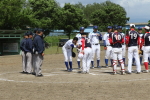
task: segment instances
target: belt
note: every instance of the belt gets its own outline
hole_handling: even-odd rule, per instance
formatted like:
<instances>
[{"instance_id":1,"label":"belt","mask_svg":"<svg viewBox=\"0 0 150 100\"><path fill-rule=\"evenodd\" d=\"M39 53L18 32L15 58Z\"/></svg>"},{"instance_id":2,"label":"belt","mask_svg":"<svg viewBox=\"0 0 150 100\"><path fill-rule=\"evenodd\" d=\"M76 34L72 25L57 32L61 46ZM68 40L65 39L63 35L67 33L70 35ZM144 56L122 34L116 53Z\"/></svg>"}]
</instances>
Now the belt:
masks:
<instances>
[{"instance_id":1,"label":"belt","mask_svg":"<svg viewBox=\"0 0 150 100\"><path fill-rule=\"evenodd\" d=\"M92 44L95 45L99 45L99 43L97 44Z\"/></svg>"}]
</instances>

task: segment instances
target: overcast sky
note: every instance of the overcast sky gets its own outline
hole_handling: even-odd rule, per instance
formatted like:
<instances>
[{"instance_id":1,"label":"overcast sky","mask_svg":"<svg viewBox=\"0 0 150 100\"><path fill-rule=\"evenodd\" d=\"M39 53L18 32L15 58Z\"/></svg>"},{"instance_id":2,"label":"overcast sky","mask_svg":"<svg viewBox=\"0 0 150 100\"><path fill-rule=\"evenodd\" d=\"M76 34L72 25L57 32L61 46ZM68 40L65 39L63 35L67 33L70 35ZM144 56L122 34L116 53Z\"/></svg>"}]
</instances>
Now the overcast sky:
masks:
<instances>
[{"instance_id":1,"label":"overcast sky","mask_svg":"<svg viewBox=\"0 0 150 100\"><path fill-rule=\"evenodd\" d=\"M150 21L150 0L109 0L120 5L125 8L125 9L127 13L127 17L130 17L130 21L127 23L147 23L148 21L149 19ZM84 5L89 4L95 3L93 2L100 3L105 1L107 0L55 0L60 3L59 4L63 7L65 3L68 3L75 4L79 2L80 2Z\"/></svg>"}]
</instances>

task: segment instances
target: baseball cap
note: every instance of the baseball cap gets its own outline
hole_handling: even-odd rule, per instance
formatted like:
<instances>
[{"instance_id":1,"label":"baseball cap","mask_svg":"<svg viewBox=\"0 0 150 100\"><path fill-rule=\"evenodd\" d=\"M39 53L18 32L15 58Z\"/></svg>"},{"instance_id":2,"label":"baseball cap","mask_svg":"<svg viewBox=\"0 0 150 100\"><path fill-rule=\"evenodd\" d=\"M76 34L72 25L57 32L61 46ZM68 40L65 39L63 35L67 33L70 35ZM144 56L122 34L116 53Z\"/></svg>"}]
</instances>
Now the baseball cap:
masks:
<instances>
[{"instance_id":1,"label":"baseball cap","mask_svg":"<svg viewBox=\"0 0 150 100\"><path fill-rule=\"evenodd\" d=\"M106 28L111 29L112 29L112 26L109 26Z\"/></svg>"},{"instance_id":2,"label":"baseball cap","mask_svg":"<svg viewBox=\"0 0 150 100\"><path fill-rule=\"evenodd\" d=\"M34 32L35 34L37 30L38 32L38 28L34 28Z\"/></svg>"},{"instance_id":3,"label":"baseball cap","mask_svg":"<svg viewBox=\"0 0 150 100\"><path fill-rule=\"evenodd\" d=\"M122 29L122 26L118 26L118 29Z\"/></svg>"},{"instance_id":4,"label":"baseball cap","mask_svg":"<svg viewBox=\"0 0 150 100\"><path fill-rule=\"evenodd\" d=\"M40 32L44 32L44 30L39 28L37 31Z\"/></svg>"},{"instance_id":5,"label":"baseball cap","mask_svg":"<svg viewBox=\"0 0 150 100\"><path fill-rule=\"evenodd\" d=\"M23 36L27 36L27 32L23 34L25 35Z\"/></svg>"},{"instance_id":6,"label":"baseball cap","mask_svg":"<svg viewBox=\"0 0 150 100\"><path fill-rule=\"evenodd\" d=\"M84 27L80 27L80 31L85 29L84 28Z\"/></svg>"},{"instance_id":7,"label":"baseball cap","mask_svg":"<svg viewBox=\"0 0 150 100\"><path fill-rule=\"evenodd\" d=\"M140 27L138 27L138 30L142 30L142 28Z\"/></svg>"},{"instance_id":8,"label":"baseball cap","mask_svg":"<svg viewBox=\"0 0 150 100\"><path fill-rule=\"evenodd\" d=\"M28 33L29 35L33 35L33 34L30 30Z\"/></svg>"},{"instance_id":9,"label":"baseball cap","mask_svg":"<svg viewBox=\"0 0 150 100\"><path fill-rule=\"evenodd\" d=\"M98 26L93 26L93 29L98 29Z\"/></svg>"},{"instance_id":10,"label":"baseball cap","mask_svg":"<svg viewBox=\"0 0 150 100\"><path fill-rule=\"evenodd\" d=\"M149 30L150 28L149 26L145 26L144 29Z\"/></svg>"},{"instance_id":11,"label":"baseball cap","mask_svg":"<svg viewBox=\"0 0 150 100\"><path fill-rule=\"evenodd\" d=\"M135 24L130 24L130 27L135 27Z\"/></svg>"}]
</instances>

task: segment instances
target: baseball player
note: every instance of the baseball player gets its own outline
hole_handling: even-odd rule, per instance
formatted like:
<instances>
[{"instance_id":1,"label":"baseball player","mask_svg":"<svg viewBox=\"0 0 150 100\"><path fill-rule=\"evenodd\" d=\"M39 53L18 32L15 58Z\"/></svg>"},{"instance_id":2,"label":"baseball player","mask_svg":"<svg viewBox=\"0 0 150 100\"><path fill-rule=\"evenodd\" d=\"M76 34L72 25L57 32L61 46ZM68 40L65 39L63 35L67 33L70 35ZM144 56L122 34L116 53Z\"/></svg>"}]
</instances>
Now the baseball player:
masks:
<instances>
[{"instance_id":1,"label":"baseball player","mask_svg":"<svg viewBox=\"0 0 150 100\"><path fill-rule=\"evenodd\" d=\"M144 47L142 44L142 36L143 38L142 28L140 27L138 27L138 31L140 38L140 42L141 46L140 44L141 52L142 53L138 55L140 55L140 63L142 66L142 62L143 54L142 54Z\"/></svg>"},{"instance_id":2,"label":"baseball player","mask_svg":"<svg viewBox=\"0 0 150 100\"><path fill-rule=\"evenodd\" d=\"M86 33L81 33L82 36L81 41L81 52L79 53L79 57L82 53L83 57L82 62L83 69L82 73L85 74L85 73L89 73L90 68L90 64L92 57L92 52L90 40L87 38L86 37Z\"/></svg>"},{"instance_id":3,"label":"baseball player","mask_svg":"<svg viewBox=\"0 0 150 100\"><path fill-rule=\"evenodd\" d=\"M112 47L109 41L109 34L113 34L111 33L112 31L112 26L108 26L107 28L107 32L105 33L103 37L104 49L106 50L105 57L105 63L107 68L108 66L108 60L110 57L112 63Z\"/></svg>"},{"instance_id":4,"label":"baseball player","mask_svg":"<svg viewBox=\"0 0 150 100\"><path fill-rule=\"evenodd\" d=\"M126 45L124 41L124 43L122 45L122 55L124 63L125 67L126 66L125 61L126 47ZM125 34L125 33L122 32L122 26L118 26L118 30L121 34L123 36L125 42Z\"/></svg>"},{"instance_id":5,"label":"baseball player","mask_svg":"<svg viewBox=\"0 0 150 100\"><path fill-rule=\"evenodd\" d=\"M43 76L41 72L41 69L44 57L44 52L45 48L43 39L42 38L44 32L43 29L38 29L37 35L36 36L33 41L34 52L35 56L35 69L36 77L42 77Z\"/></svg>"},{"instance_id":6,"label":"baseball player","mask_svg":"<svg viewBox=\"0 0 150 100\"><path fill-rule=\"evenodd\" d=\"M143 50L144 52L144 61L145 71L144 72L148 73L149 72L148 63L148 59L150 52L150 31L149 33L150 27L149 26L145 26L144 29L145 29L145 33L142 37L142 43L144 46Z\"/></svg>"},{"instance_id":7,"label":"baseball player","mask_svg":"<svg viewBox=\"0 0 150 100\"><path fill-rule=\"evenodd\" d=\"M26 41L28 37L27 33L24 33L24 40L23 38L20 44L20 48L22 51L21 50L22 60L22 69L23 69L22 73L26 73L26 62L27 64L26 60L26 56L25 49Z\"/></svg>"},{"instance_id":8,"label":"baseball player","mask_svg":"<svg viewBox=\"0 0 150 100\"><path fill-rule=\"evenodd\" d=\"M31 74L32 72L32 54L33 50L32 52L33 46L32 37L33 33L31 32L29 32L27 33L29 38L26 39L26 46L25 44L26 50L25 49L26 54L26 58L27 62L26 69L27 74Z\"/></svg>"},{"instance_id":9,"label":"baseball player","mask_svg":"<svg viewBox=\"0 0 150 100\"><path fill-rule=\"evenodd\" d=\"M125 74L124 63L122 57L122 45L124 42L124 38L120 32L118 32L118 27L115 26L114 28L114 32L113 33L109 35L109 40L111 45L112 45L113 59L113 73L114 75L118 73L116 73L117 61L117 57L119 61L119 62L121 65L121 74L124 75Z\"/></svg>"},{"instance_id":10,"label":"baseball player","mask_svg":"<svg viewBox=\"0 0 150 100\"><path fill-rule=\"evenodd\" d=\"M92 61L91 62L92 68L94 68L94 64L95 52L97 56L97 67L100 68L100 45L99 41L102 40L102 36L98 30L98 26L93 26L93 32L89 33L89 36L87 37L89 37L92 48L92 54L93 52L92 57Z\"/></svg>"},{"instance_id":11,"label":"baseball player","mask_svg":"<svg viewBox=\"0 0 150 100\"><path fill-rule=\"evenodd\" d=\"M77 41L78 43L78 39L79 38L75 37L74 38L67 41L62 48L63 54L64 54L65 62L66 67L69 72L73 70L72 67L72 50L75 46L76 48ZM69 65L68 67L68 63L69 61ZM69 67L70 65L70 69Z\"/></svg>"},{"instance_id":12,"label":"baseball player","mask_svg":"<svg viewBox=\"0 0 150 100\"><path fill-rule=\"evenodd\" d=\"M81 39L81 33L84 33L84 27L80 27L80 34L79 32L76 36L78 39L78 43L76 44L81 45L80 43L79 43ZM77 59L78 68L81 69L80 62L80 60L78 56ZM78 49L77 47L77 53L81 52L80 51L79 47Z\"/></svg>"},{"instance_id":13,"label":"baseball player","mask_svg":"<svg viewBox=\"0 0 150 100\"><path fill-rule=\"evenodd\" d=\"M126 38L126 42L128 49L128 74L131 74L132 68L132 58L134 57L136 62L137 70L137 74L140 74L141 70L141 65L140 64L138 52L140 41L140 37L138 32L136 31L135 30L135 25L134 24L130 24L130 31L127 33Z\"/></svg>"}]
</instances>

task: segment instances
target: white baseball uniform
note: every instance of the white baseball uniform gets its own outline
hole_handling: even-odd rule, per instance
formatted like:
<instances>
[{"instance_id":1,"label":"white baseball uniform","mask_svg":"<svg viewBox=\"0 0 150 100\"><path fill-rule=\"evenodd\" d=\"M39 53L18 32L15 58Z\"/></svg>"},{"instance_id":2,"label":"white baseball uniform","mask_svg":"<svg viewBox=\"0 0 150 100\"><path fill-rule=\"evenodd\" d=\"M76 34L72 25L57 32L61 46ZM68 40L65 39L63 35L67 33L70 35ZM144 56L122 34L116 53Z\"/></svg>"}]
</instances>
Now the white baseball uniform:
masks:
<instances>
[{"instance_id":1,"label":"white baseball uniform","mask_svg":"<svg viewBox=\"0 0 150 100\"><path fill-rule=\"evenodd\" d=\"M81 51L85 52L84 53L82 61L83 70L84 74L85 72L88 73L89 73L90 65L92 57L92 51L90 41L88 38L82 38L81 42L82 44Z\"/></svg>"},{"instance_id":2,"label":"white baseball uniform","mask_svg":"<svg viewBox=\"0 0 150 100\"><path fill-rule=\"evenodd\" d=\"M124 63L122 59L122 43L124 43L124 39L121 33L117 32L115 32L109 35L109 40L112 45L113 59L113 72L116 73L116 72L117 63L118 59L121 65L121 71L124 72L125 72L124 65Z\"/></svg>"},{"instance_id":3,"label":"white baseball uniform","mask_svg":"<svg viewBox=\"0 0 150 100\"><path fill-rule=\"evenodd\" d=\"M103 39L105 43L104 42L104 46L108 47L107 48L105 55L105 59L110 59L108 58L112 59L112 47L109 41L109 33L108 32L104 34Z\"/></svg>"},{"instance_id":4,"label":"white baseball uniform","mask_svg":"<svg viewBox=\"0 0 150 100\"><path fill-rule=\"evenodd\" d=\"M93 52L92 57L92 66L94 69L94 62L95 54L96 52L97 58L97 67L99 67L100 57L100 46L99 42L102 38L101 34L100 33L101 32L96 31L98 32L93 32L89 33L89 36L87 37L89 37L92 49L92 54ZM97 35L99 34L100 36Z\"/></svg>"},{"instance_id":5,"label":"white baseball uniform","mask_svg":"<svg viewBox=\"0 0 150 100\"><path fill-rule=\"evenodd\" d=\"M79 33L75 36L79 39L78 40L77 44L80 45L81 45L81 41L80 43L81 39L81 34ZM77 53L81 52L80 51L79 47L78 49L77 47ZM79 57L77 57L77 61L80 61Z\"/></svg>"},{"instance_id":6,"label":"white baseball uniform","mask_svg":"<svg viewBox=\"0 0 150 100\"><path fill-rule=\"evenodd\" d=\"M132 29L127 33L126 38L126 44L128 44L128 72L131 73L132 69L132 58L134 57L136 62L137 70L137 72L141 72L141 67L139 58L138 49L139 42L140 38L139 33L133 29Z\"/></svg>"},{"instance_id":7,"label":"white baseball uniform","mask_svg":"<svg viewBox=\"0 0 150 100\"><path fill-rule=\"evenodd\" d=\"M125 42L122 44L122 57L125 58L126 50L126 46ZM125 41L125 34L121 32L122 37L123 35L124 41Z\"/></svg>"}]
</instances>

